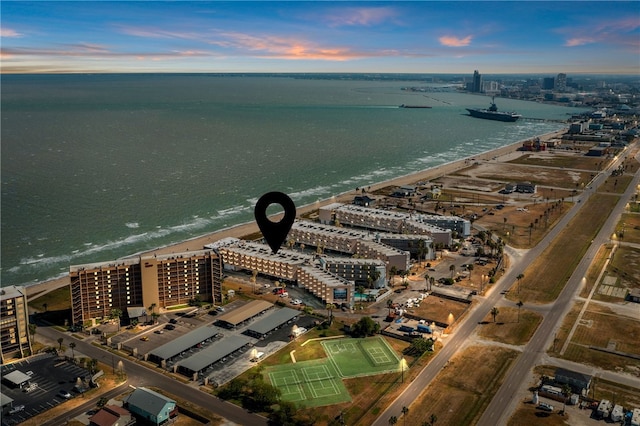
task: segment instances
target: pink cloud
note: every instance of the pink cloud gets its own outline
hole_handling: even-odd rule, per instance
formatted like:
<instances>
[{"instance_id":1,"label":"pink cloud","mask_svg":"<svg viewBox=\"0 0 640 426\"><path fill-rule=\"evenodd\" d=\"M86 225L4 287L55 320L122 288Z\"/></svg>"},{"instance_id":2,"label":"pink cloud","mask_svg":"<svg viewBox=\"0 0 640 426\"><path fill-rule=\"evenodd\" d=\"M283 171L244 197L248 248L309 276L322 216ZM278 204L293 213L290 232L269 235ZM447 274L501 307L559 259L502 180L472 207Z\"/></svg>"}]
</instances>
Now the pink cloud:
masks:
<instances>
[{"instance_id":1,"label":"pink cloud","mask_svg":"<svg viewBox=\"0 0 640 426\"><path fill-rule=\"evenodd\" d=\"M594 23L576 27L561 28L556 31L565 37L564 47L574 47L597 43L629 47L637 51L640 47L640 41L637 36L636 32L640 29L640 20L633 17L626 17L624 18Z\"/></svg>"},{"instance_id":2,"label":"pink cloud","mask_svg":"<svg viewBox=\"0 0 640 426\"><path fill-rule=\"evenodd\" d=\"M1 37L14 38L22 37L22 34L12 29L5 28L1 28L3 29L0 29L0 35Z\"/></svg>"},{"instance_id":3,"label":"pink cloud","mask_svg":"<svg viewBox=\"0 0 640 426\"><path fill-rule=\"evenodd\" d=\"M350 51L350 49L345 47L335 47L321 46L303 39L274 36L264 35L260 36L256 36L244 33L227 32L219 34L219 38L209 43L215 45L228 49L234 49L251 52L252 56L277 58L284 59L313 59L336 60L345 60L350 58L364 56Z\"/></svg>"},{"instance_id":4,"label":"pink cloud","mask_svg":"<svg viewBox=\"0 0 640 426\"><path fill-rule=\"evenodd\" d=\"M454 36L443 36L438 39L442 45L450 47L462 47L469 46L472 40L473 36L468 36L463 38L459 38Z\"/></svg>"},{"instance_id":5,"label":"pink cloud","mask_svg":"<svg viewBox=\"0 0 640 426\"><path fill-rule=\"evenodd\" d=\"M568 47L573 47L580 46L593 43L597 41L593 38L589 37L574 37L576 38L572 38L565 41L564 45Z\"/></svg>"}]
</instances>

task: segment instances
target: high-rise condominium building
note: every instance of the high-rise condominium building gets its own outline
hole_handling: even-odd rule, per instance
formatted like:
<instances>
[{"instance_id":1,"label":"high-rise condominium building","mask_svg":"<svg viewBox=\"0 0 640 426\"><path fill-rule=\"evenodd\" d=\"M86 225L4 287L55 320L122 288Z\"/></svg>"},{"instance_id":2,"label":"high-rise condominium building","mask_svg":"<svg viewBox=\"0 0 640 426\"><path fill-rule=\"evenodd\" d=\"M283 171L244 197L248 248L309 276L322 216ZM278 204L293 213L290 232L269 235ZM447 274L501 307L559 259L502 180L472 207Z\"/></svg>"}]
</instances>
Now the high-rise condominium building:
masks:
<instances>
[{"instance_id":1,"label":"high-rise condominium building","mask_svg":"<svg viewBox=\"0 0 640 426\"><path fill-rule=\"evenodd\" d=\"M108 318L114 309L119 309L124 315L128 308L151 308L156 313L169 307L186 305L194 301L222 302L222 266L221 257L211 249L159 256L143 256L122 260L92 264L72 266L70 270L70 282L73 323L79 325L91 320Z\"/></svg>"},{"instance_id":2,"label":"high-rise condominium building","mask_svg":"<svg viewBox=\"0 0 640 426\"><path fill-rule=\"evenodd\" d=\"M28 324L27 299L24 287L14 286L11 286L0 289L0 338L1 356L3 364L12 359L24 357L30 355L32 350Z\"/></svg>"}]
</instances>

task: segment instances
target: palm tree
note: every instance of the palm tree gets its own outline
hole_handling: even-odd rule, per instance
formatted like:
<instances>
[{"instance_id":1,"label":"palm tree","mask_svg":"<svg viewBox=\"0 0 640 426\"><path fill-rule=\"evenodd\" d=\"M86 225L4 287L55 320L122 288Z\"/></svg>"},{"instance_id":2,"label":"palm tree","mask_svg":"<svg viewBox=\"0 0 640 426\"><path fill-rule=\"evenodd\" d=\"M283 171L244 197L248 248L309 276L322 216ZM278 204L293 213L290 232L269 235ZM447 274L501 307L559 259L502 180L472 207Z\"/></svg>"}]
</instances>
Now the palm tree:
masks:
<instances>
[{"instance_id":1,"label":"palm tree","mask_svg":"<svg viewBox=\"0 0 640 426\"><path fill-rule=\"evenodd\" d=\"M72 357L75 361L75 354L74 349L76 346L75 342L71 342L69 345L70 349L71 347L72 353Z\"/></svg>"},{"instance_id":2,"label":"palm tree","mask_svg":"<svg viewBox=\"0 0 640 426\"><path fill-rule=\"evenodd\" d=\"M360 296L360 301L362 301L362 295L363 295L365 291L365 287L361 285L357 285L356 288L356 294L357 292Z\"/></svg>"},{"instance_id":3,"label":"palm tree","mask_svg":"<svg viewBox=\"0 0 640 426\"><path fill-rule=\"evenodd\" d=\"M390 425L394 425L396 424L398 419L397 418L396 416L391 416L388 421Z\"/></svg>"},{"instance_id":4,"label":"palm tree","mask_svg":"<svg viewBox=\"0 0 640 426\"><path fill-rule=\"evenodd\" d=\"M113 308L110 313L110 316L111 318L116 320L118 325L118 331L120 331L120 323L121 317L123 313L121 309L115 308Z\"/></svg>"},{"instance_id":5,"label":"palm tree","mask_svg":"<svg viewBox=\"0 0 640 426\"><path fill-rule=\"evenodd\" d=\"M430 417L430 422L431 426L432 426L436 423L437 419L437 416L435 414L431 414Z\"/></svg>"},{"instance_id":6,"label":"palm tree","mask_svg":"<svg viewBox=\"0 0 640 426\"><path fill-rule=\"evenodd\" d=\"M403 424L406 425L406 416L409 411L409 409L405 406L403 406L401 412L402 410L403 418Z\"/></svg>"},{"instance_id":7,"label":"palm tree","mask_svg":"<svg viewBox=\"0 0 640 426\"><path fill-rule=\"evenodd\" d=\"M436 281L435 276L434 278L433 276L429 278L429 282L430 286L429 285L429 290L431 290L433 285L434 285Z\"/></svg>"},{"instance_id":8,"label":"palm tree","mask_svg":"<svg viewBox=\"0 0 640 426\"><path fill-rule=\"evenodd\" d=\"M523 279L525 275L522 273L520 273L516 278L518 283L518 287L517 291L519 295L520 286L520 283L522 279Z\"/></svg>"},{"instance_id":9,"label":"palm tree","mask_svg":"<svg viewBox=\"0 0 640 426\"><path fill-rule=\"evenodd\" d=\"M469 280L471 280L471 275L473 274L471 274L474 269L474 265L473 264L469 264L468 266L467 264L467 269L469 272Z\"/></svg>"},{"instance_id":10,"label":"palm tree","mask_svg":"<svg viewBox=\"0 0 640 426\"><path fill-rule=\"evenodd\" d=\"M518 309L518 322L519 324L520 313L520 309L523 305L523 302L522 301L518 301L517 303Z\"/></svg>"},{"instance_id":11,"label":"palm tree","mask_svg":"<svg viewBox=\"0 0 640 426\"><path fill-rule=\"evenodd\" d=\"M563 414L566 408L566 403L567 397L568 399L572 392L572 390L571 388L567 383L563 384L561 392L564 397L563 402Z\"/></svg>"},{"instance_id":12,"label":"palm tree","mask_svg":"<svg viewBox=\"0 0 640 426\"><path fill-rule=\"evenodd\" d=\"M332 303L328 303L326 306L327 312L328 310L329 321L329 325L333 324L332 323L333 317L332 311L337 307Z\"/></svg>"},{"instance_id":13,"label":"palm tree","mask_svg":"<svg viewBox=\"0 0 640 426\"><path fill-rule=\"evenodd\" d=\"M490 312L493 317L493 321L495 324L496 320L496 317L499 313L499 309L497 307L493 307L491 311Z\"/></svg>"},{"instance_id":14,"label":"palm tree","mask_svg":"<svg viewBox=\"0 0 640 426\"><path fill-rule=\"evenodd\" d=\"M256 291L256 287L258 271L257 270L253 270L252 272L252 276L250 279L251 283L252 281L253 292L255 295Z\"/></svg>"},{"instance_id":15,"label":"palm tree","mask_svg":"<svg viewBox=\"0 0 640 426\"><path fill-rule=\"evenodd\" d=\"M392 266L389 271L390 276L389 281L390 284L392 284L393 279L396 275L398 271L396 266Z\"/></svg>"},{"instance_id":16,"label":"palm tree","mask_svg":"<svg viewBox=\"0 0 640 426\"><path fill-rule=\"evenodd\" d=\"M453 263L452 265L450 265L449 269L451 272L451 277L453 280L456 271L456 267Z\"/></svg>"},{"instance_id":17,"label":"palm tree","mask_svg":"<svg viewBox=\"0 0 640 426\"><path fill-rule=\"evenodd\" d=\"M95 373L96 368L98 364L98 360L94 358L93 358L89 360L88 365L89 370L91 374Z\"/></svg>"},{"instance_id":18,"label":"palm tree","mask_svg":"<svg viewBox=\"0 0 640 426\"><path fill-rule=\"evenodd\" d=\"M47 303L43 303L43 305L42 305L45 311L46 313L47 311L48 305Z\"/></svg>"},{"instance_id":19,"label":"palm tree","mask_svg":"<svg viewBox=\"0 0 640 426\"><path fill-rule=\"evenodd\" d=\"M393 306L393 301L390 299L388 299L387 302L387 306L389 310L389 314L387 315L391 316L391 310Z\"/></svg>"},{"instance_id":20,"label":"palm tree","mask_svg":"<svg viewBox=\"0 0 640 426\"><path fill-rule=\"evenodd\" d=\"M60 338L57 339L57 341L59 344L59 349L61 352L62 348L62 344L64 340L61 336Z\"/></svg>"}]
</instances>

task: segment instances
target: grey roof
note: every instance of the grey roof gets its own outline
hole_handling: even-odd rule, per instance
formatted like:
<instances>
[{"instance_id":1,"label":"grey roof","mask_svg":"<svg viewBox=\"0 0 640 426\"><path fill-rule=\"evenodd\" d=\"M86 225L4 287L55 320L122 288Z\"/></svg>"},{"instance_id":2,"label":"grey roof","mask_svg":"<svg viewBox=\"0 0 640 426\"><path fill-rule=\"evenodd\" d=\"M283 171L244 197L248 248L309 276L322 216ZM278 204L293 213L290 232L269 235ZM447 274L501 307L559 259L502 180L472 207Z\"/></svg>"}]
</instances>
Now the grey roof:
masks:
<instances>
[{"instance_id":1,"label":"grey roof","mask_svg":"<svg viewBox=\"0 0 640 426\"><path fill-rule=\"evenodd\" d=\"M288 321L298 316L299 311L286 307L272 312L247 328L249 331L263 335L284 324Z\"/></svg>"},{"instance_id":2,"label":"grey roof","mask_svg":"<svg viewBox=\"0 0 640 426\"><path fill-rule=\"evenodd\" d=\"M0 393L0 406L4 407L6 405L11 404L14 400L10 397L9 396L2 393Z\"/></svg>"},{"instance_id":3,"label":"grey roof","mask_svg":"<svg viewBox=\"0 0 640 426\"><path fill-rule=\"evenodd\" d=\"M129 318L137 318L139 317L147 314L146 309L147 308L141 307L127 307L127 313Z\"/></svg>"},{"instance_id":4,"label":"grey roof","mask_svg":"<svg viewBox=\"0 0 640 426\"><path fill-rule=\"evenodd\" d=\"M177 404L175 401L147 388L141 387L137 387L126 399L126 403L139 409L151 414L156 415L160 413L167 403Z\"/></svg>"},{"instance_id":5,"label":"grey roof","mask_svg":"<svg viewBox=\"0 0 640 426\"><path fill-rule=\"evenodd\" d=\"M274 306L271 302L263 300L254 300L232 311L218 316L218 321L222 321L235 326L269 309Z\"/></svg>"},{"instance_id":6,"label":"grey roof","mask_svg":"<svg viewBox=\"0 0 640 426\"><path fill-rule=\"evenodd\" d=\"M252 339L242 336L230 336L224 338L190 357L178 363L179 365L192 371L197 372L203 369L225 357L252 341Z\"/></svg>"},{"instance_id":7,"label":"grey roof","mask_svg":"<svg viewBox=\"0 0 640 426\"><path fill-rule=\"evenodd\" d=\"M16 370L4 375L3 378L13 383L18 386L21 384L30 380L30 376L18 370Z\"/></svg>"},{"instance_id":8,"label":"grey roof","mask_svg":"<svg viewBox=\"0 0 640 426\"><path fill-rule=\"evenodd\" d=\"M590 383L592 376L585 374L562 368L557 368L555 374L557 380L558 376L569 378L578 381L582 382L586 384Z\"/></svg>"},{"instance_id":9,"label":"grey roof","mask_svg":"<svg viewBox=\"0 0 640 426\"><path fill-rule=\"evenodd\" d=\"M171 358L192 347L202 342L218 333L217 329L209 326L205 326L183 335L151 351L150 354L154 355L161 359L165 360Z\"/></svg>"},{"instance_id":10,"label":"grey roof","mask_svg":"<svg viewBox=\"0 0 640 426\"><path fill-rule=\"evenodd\" d=\"M13 286L2 287L0 290L0 300L3 300L24 297L25 293L25 287L12 285Z\"/></svg>"}]
</instances>

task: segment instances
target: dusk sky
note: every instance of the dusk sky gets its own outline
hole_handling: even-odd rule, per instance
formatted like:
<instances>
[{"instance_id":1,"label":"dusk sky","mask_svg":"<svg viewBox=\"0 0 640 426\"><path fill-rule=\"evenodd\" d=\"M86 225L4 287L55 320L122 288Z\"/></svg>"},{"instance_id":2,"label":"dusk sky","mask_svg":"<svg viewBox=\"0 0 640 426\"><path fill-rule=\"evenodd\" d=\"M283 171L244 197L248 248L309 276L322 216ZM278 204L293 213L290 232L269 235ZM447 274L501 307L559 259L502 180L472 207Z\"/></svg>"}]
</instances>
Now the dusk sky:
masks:
<instances>
[{"instance_id":1,"label":"dusk sky","mask_svg":"<svg viewBox=\"0 0 640 426\"><path fill-rule=\"evenodd\" d=\"M38 2L1 0L1 73L114 72L325 72L416 73L471 73L476 69L483 73L605 73L640 74L640 2L593 1L545 2L536 1L494 2L476 1L344 2L324 1L302 2L220 2L190 1L159 2L47 1Z\"/></svg>"}]
</instances>

